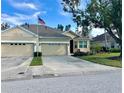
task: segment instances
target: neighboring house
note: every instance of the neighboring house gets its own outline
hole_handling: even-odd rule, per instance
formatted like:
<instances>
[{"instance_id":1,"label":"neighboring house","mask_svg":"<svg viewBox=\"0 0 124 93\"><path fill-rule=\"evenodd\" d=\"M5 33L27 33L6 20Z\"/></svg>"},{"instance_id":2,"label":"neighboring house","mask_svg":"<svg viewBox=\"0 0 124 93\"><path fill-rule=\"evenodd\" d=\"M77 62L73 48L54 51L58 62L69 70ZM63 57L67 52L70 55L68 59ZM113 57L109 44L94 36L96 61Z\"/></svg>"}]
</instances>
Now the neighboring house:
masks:
<instances>
[{"instance_id":1,"label":"neighboring house","mask_svg":"<svg viewBox=\"0 0 124 93\"><path fill-rule=\"evenodd\" d=\"M80 37L75 34L74 33L74 37L72 38L73 35L69 36L66 34L69 32L63 33L62 31L58 31L58 30L47 26L37 25L21 25L23 26L18 26L2 31L1 36L1 53L2 57L9 56L33 56L34 52L42 52L42 55L70 55L70 51L72 54L76 49L80 48L79 49L85 52L89 51L89 47L88 43L87 45L83 43L86 42L87 39L89 43L89 41L87 38L84 42L84 39ZM77 42L75 46L75 41ZM74 49L73 50L73 51L70 50ZM71 42L73 41L74 43ZM80 41L80 45L79 43ZM77 48L76 46L77 44Z\"/></svg>"},{"instance_id":2,"label":"neighboring house","mask_svg":"<svg viewBox=\"0 0 124 93\"><path fill-rule=\"evenodd\" d=\"M108 33L104 33L102 34L97 36L92 39L92 42L94 42L100 45L101 46L111 48L119 48L119 44L115 42L115 41Z\"/></svg>"}]
</instances>

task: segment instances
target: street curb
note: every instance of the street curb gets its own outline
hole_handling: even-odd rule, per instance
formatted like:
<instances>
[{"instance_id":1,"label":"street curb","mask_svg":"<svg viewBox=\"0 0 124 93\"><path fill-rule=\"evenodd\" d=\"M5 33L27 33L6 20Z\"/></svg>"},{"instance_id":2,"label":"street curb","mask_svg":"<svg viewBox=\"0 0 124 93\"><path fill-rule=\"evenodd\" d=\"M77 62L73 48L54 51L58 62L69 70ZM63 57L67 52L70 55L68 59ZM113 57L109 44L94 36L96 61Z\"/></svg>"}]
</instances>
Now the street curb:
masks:
<instances>
[{"instance_id":1,"label":"street curb","mask_svg":"<svg viewBox=\"0 0 124 93\"><path fill-rule=\"evenodd\" d=\"M27 63L28 64L24 64L22 65L27 65L27 67L25 71L24 72L24 73L27 72L27 71L30 66L31 62L33 58L32 56L31 58L30 58L23 63Z\"/></svg>"}]
</instances>

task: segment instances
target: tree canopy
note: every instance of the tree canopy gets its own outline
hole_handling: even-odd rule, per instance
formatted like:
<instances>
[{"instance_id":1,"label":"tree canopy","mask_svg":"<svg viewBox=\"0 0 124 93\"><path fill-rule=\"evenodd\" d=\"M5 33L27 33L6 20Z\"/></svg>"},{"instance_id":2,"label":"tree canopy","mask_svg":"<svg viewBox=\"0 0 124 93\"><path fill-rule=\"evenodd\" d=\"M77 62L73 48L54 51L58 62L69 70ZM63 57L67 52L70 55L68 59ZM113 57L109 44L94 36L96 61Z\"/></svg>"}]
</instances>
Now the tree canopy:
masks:
<instances>
[{"instance_id":1,"label":"tree canopy","mask_svg":"<svg viewBox=\"0 0 124 93\"><path fill-rule=\"evenodd\" d=\"M61 30L62 32L64 30L64 26L62 24L58 24L57 29Z\"/></svg>"},{"instance_id":2,"label":"tree canopy","mask_svg":"<svg viewBox=\"0 0 124 93\"><path fill-rule=\"evenodd\" d=\"M74 23L75 21L78 27L80 25L86 28L89 26L92 28L104 28L110 35L111 36L113 37L116 42L120 44L120 45L122 49L122 0L88 0L87 5L85 9L86 10L79 9L79 6L81 2L81 0L63 0L63 10L67 12L72 13ZM84 29L86 31L83 27L82 29Z\"/></svg>"},{"instance_id":3,"label":"tree canopy","mask_svg":"<svg viewBox=\"0 0 124 93\"><path fill-rule=\"evenodd\" d=\"M1 30L5 30L11 27L10 26L8 23L2 23L1 26Z\"/></svg>"},{"instance_id":4,"label":"tree canopy","mask_svg":"<svg viewBox=\"0 0 124 93\"><path fill-rule=\"evenodd\" d=\"M71 27L70 23L69 25L66 25L65 27L65 31L69 31Z\"/></svg>"}]
</instances>

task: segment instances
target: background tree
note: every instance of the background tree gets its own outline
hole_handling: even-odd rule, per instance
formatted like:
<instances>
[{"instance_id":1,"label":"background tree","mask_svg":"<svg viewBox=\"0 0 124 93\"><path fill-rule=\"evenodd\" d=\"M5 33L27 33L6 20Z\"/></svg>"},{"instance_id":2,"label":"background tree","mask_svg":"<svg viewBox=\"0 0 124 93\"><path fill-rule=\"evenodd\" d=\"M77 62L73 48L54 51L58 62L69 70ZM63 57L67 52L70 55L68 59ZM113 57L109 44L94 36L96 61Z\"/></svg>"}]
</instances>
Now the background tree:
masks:
<instances>
[{"instance_id":1,"label":"background tree","mask_svg":"<svg viewBox=\"0 0 124 93\"><path fill-rule=\"evenodd\" d=\"M2 23L1 26L1 30L5 30L11 27L10 26L8 23Z\"/></svg>"},{"instance_id":2,"label":"background tree","mask_svg":"<svg viewBox=\"0 0 124 93\"><path fill-rule=\"evenodd\" d=\"M64 28L64 26L62 24L58 24L57 29L61 30L62 32Z\"/></svg>"},{"instance_id":3,"label":"background tree","mask_svg":"<svg viewBox=\"0 0 124 93\"><path fill-rule=\"evenodd\" d=\"M89 34L91 30L90 25L89 27L90 23L89 25L89 19L88 21L86 17L85 19L85 15L84 17L85 13L83 10L78 9L79 3L80 5L80 0L63 0L62 5L63 5L63 9L65 12L72 13L74 23L75 22L77 26L77 30L78 32L78 28L81 27L82 28L81 32L81 36L89 36Z\"/></svg>"},{"instance_id":4,"label":"background tree","mask_svg":"<svg viewBox=\"0 0 124 93\"><path fill-rule=\"evenodd\" d=\"M95 28L99 27L97 28L104 28L113 38L121 47L122 49L122 0L90 0L89 3L88 2L85 10L83 10L79 9L79 5L81 0L63 0L63 4L62 2L64 8L62 9L67 12L72 13L74 22L76 22L78 27L80 25L86 28L90 26L91 28L95 27ZM122 53L122 51L120 55L121 57Z\"/></svg>"},{"instance_id":5,"label":"background tree","mask_svg":"<svg viewBox=\"0 0 124 93\"><path fill-rule=\"evenodd\" d=\"M65 31L69 31L71 29L71 25L70 24L65 26Z\"/></svg>"}]
</instances>

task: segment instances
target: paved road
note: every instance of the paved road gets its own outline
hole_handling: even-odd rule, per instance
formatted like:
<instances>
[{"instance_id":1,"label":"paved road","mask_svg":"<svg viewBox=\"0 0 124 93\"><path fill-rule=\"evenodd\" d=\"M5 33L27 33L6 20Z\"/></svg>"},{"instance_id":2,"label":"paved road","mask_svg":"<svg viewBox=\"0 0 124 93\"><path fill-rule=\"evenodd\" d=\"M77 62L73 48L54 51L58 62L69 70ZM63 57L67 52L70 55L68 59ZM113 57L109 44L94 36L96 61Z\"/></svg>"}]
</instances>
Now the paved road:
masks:
<instances>
[{"instance_id":1,"label":"paved road","mask_svg":"<svg viewBox=\"0 0 124 93\"><path fill-rule=\"evenodd\" d=\"M122 90L121 81L121 70L118 70L114 71L108 71L103 73L99 73L90 75L84 75L76 76L64 77L48 78L36 79L20 81L16 81L2 82L2 92L0 93L122 93L121 88Z\"/></svg>"}]
</instances>

